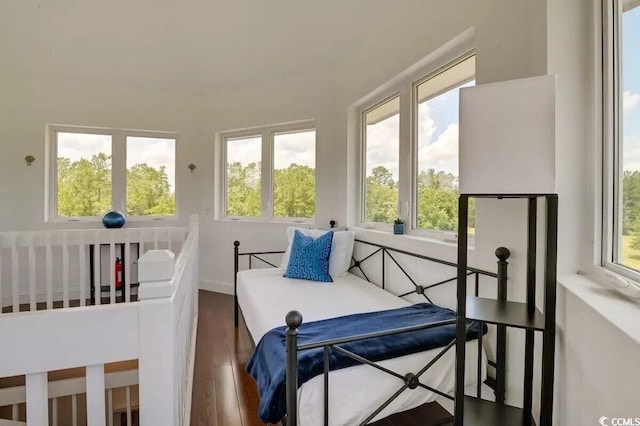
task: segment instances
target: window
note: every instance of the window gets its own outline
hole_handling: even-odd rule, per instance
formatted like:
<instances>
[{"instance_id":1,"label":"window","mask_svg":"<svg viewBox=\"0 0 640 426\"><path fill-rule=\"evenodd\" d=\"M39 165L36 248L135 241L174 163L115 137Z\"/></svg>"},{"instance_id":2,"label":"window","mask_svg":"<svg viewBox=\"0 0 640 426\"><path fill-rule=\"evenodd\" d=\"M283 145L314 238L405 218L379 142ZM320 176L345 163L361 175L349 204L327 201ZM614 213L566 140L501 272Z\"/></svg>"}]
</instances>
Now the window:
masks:
<instances>
[{"instance_id":1,"label":"window","mask_svg":"<svg viewBox=\"0 0 640 426\"><path fill-rule=\"evenodd\" d=\"M441 72L428 78L416 86L417 136L417 173L415 186L417 191L415 207L416 213L416 228L444 231L457 231L458 183L458 130L459 92L460 88L474 85L475 65L475 57L471 57L452 65ZM473 199L470 205L469 225L473 230L475 204Z\"/></svg>"},{"instance_id":2,"label":"window","mask_svg":"<svg viewBox=\"0 0 640 426\"><path fill-rule=\"evenodd\" d=\"M234 219L249 218L304 221L313 218L315 214L315 155L316 133L312 122L276 125L244 131L229 131L222 134L225 167L223 216Z\"/></svg>"},{"instance_id":3,"label":"window","mask_svg":"<svg viewBox=\"0 0 640 426\"><path fill-rule=\"evenodd\" d=\"M608 237L603 252L605 265L621 273L636 279L640 278L640 43L640 0L610 0L605 2L605 33L603 81L604 97L604 133L608 156L605 165L608 169L606 189L609 193L607 198L609 215L606 219Z\"/></svg>"},{"instance_id":4,"label":"window","mask_svg":"<svg viewBox=\"0 0 640 426\"><path fill-rule=\"evenodd\" d=\"M98 129L61 126L49 126L50 173L48 189L49 207L47 219L73 220L100 217L110 209L123 210L131 217L172 217L176 214L175 191L175 162L176 138L174 134L126 131L111 129Z\"/></svg>"},{"instance_id":5,"label":"window","mask_svg":"<svg viewBox=\"0 0 640 426\"><path fill-rule=\"evenodd\" d=\"M274 134L274 168L273 181L274 217L285 218L313 218L315 213L315 130L297 132L279 133Z\"/></svg>"},{"instance_id":6,"label":"window","mask_svg":"<svg viewBox=\"0 0 640 426\"><path fill-rule=\"evenodd\" d=\"M240 138L231 138L227 140L227 166L226 183L227 193L226 216L244 216L257 217L261 216L261 187L261 162L262 142L259 136Z\"/></svg>"},{"instance_id":7,"label":"window","mask_svg":"<svg viewBox=\"0 0 640 426\"><path fill-rule=\"evenodd\" d=\"M419 70L397 77L395 82L384 90L385 96L375 97L361 108L362 194L360 217L364 226L380 229L391 229L390 225L397 216L410 224L410 232L440 239L454 239L457 230L458 178L458 108L459 89L475 85L475 57L469 48L436 65L431 61ZM474 233L474 205L470 205L470 233Z\"/></svg>"},{"instance_id":8,"label":"window","mask_svg":"<svg viewBox=\"0 0 640 426\"><path fill-rule=\"evenodd\" d=\"M364 131L365 159L365 191L364 216L365 222L390 223L398 216L398 206L399 190L398 186L399 162L399 95L383 103L364 113L364 119L365 127Z\"/></svg>"}]
</instances>

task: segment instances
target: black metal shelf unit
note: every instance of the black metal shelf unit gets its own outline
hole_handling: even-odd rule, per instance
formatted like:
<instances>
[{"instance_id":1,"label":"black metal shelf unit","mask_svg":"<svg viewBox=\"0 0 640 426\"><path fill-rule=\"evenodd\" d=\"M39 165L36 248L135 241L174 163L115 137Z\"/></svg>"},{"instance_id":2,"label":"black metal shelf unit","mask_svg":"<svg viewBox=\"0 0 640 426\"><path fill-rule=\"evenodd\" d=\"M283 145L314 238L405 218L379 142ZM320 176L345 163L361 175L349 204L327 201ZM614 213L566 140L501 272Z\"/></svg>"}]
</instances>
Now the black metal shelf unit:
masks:
<instances>
[{"instance_id":1,"label":"black metal shelf unit","mask_svg":"<svg viewBox=\"0 0 640 426\"><path fill-rule=\"evenodd\" d=\"M459 224L457 293L458 297L457 322L455 408L454 414L455 426L494 425L533 425L532 409L533 397L534 344L534 331L542 332L543 339L540 406L540 426L550 426L552 422L556 308L557 240L558 194L461 194L459 198ZM528 200L528 226L526 292L526 303L507 301L507 260L510 254L507 249L501 248L495 251L498 258L498 290L497 299L489 299L471 296L467 296L467 251L468 203L470 198L519 198ZM468 320L497 325L496 366L496 398L495 402L464 395L465 359L465 333ZM525 330L525 367L523 408L505 405L506 327L517 327ZM539 197L546 200L546 226L544 264L544 313L540 312L535 305L536 292L537 204Z\"/></svg>"}]
</instances>

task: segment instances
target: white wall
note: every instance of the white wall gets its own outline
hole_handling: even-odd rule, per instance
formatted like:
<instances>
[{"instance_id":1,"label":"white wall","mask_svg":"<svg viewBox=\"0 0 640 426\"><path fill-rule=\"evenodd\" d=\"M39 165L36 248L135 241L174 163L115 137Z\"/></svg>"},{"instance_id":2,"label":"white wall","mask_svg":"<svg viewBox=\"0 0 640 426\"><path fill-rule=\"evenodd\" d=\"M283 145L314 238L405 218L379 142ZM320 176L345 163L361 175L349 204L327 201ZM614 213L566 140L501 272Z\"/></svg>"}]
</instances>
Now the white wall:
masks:
<instances>
[{"instance_id":1,"label":"white wall","mask_svg":"<svg viewBox=\"0 0 640 426\"><path fill-rule=\"evenodd\" d=\"M89 84L74 81L33 79L28 75L11 75L0 67L0 230L43 229L51 226L44 223L44 125L48 123L179 131L177 154L177 196L181 224L192 213L200 213L201 279L205 288L228 290L232 280L232 242L240 239L242 249L268 250L285 248L284 224L214 220L214 194L216 171L214 140L217 131L304 119L317 119L317 224L324 225L333 218L342 226L353 216L354 171L348 160L348 106L465 30L474 25L478 84L558 72L559 89L558 188L560 195L560 272L573 273L594 257L590 234L595 219L583 212L593 212L594 189L590 177L595 170L594 154L598 142L593 128L594 70L592 22L595 0L491 0L472 2L459 0L446 2L413 1L402 5L374 2L364 11L349 2L330 12L320 11L315 19L345 30L351 23L355 29L344 42L323 48L344 51L343 60L318 67L300 66L299 71L276 75L261 73L272 68L272 61L262 68L253 60L256 78L239 85L237 77L229 88L217 82L215 92L163 89L160 80L146 88ZM629 353L637 353L637 345L577 298L561 289L558 307L559 330L556 416L560 425L592 424L602 415L624 408L630 401L592 390L602 377L612 377L625 383L624 390L640 380L638 370L629 370ZM502 244L512 249L510 293L515 300L523 300L525 236L525 203L516 201L485 201L478 203L476 248L470 258L475 266L495 270L494 249ZM362 231L363 238L455 261L455 248L413 239ZM513 355L509 365L508 400L518 402L522 361ZM586 328L605 338L604 344L621 348L603 361L600 352L591 349L599 344ZM27 168L22 158L31 153L37 161ZM248 25L244 41L258 37ZM192 175L185 165L192 162L198 166ZM320 41L308 49L322 47ZM362 13L368 26L361 25Z\"/></svg>"}]
</instances>

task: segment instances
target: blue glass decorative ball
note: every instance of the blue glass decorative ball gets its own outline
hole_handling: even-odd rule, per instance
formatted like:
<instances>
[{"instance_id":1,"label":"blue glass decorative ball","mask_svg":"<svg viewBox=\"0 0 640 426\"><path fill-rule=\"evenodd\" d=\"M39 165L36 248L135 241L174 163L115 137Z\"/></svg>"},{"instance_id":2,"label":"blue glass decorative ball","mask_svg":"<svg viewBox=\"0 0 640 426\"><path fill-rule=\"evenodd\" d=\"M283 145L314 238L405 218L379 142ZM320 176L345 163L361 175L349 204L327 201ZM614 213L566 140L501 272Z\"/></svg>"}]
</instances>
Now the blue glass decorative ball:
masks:
<instances>
[{"instance_id":1,"label":"blue glass decorative ball","mask_svg":"<svg viewBox=\"0 0 640 426\"><path fill-rule=\"evenodd\" d=\"M107 228L119 228L123 227L126 221L125 214L119 211L114 210L110 210L103 215L102 220L103 225Z\"/></svg>"}]
</instances>

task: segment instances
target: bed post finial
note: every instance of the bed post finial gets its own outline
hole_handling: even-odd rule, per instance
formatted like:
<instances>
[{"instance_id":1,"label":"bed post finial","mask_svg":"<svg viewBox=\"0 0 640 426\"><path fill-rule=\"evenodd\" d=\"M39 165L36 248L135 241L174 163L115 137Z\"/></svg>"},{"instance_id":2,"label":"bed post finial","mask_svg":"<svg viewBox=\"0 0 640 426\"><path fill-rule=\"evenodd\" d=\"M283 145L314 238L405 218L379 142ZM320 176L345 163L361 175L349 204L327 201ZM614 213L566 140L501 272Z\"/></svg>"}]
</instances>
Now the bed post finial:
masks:
<instances>
[{"instance_id":1,"label":"bed post finial","mask_svg":"<svg viewBox=\"0 0 640 426\"><path fill-rule=\"evenodd\" d=\"M504 247L499 247L495 250L495 254L497 258L501 261L506 261L510 256L510 252L508 248Z\"/></svg>"},{"instance_id":2,"label":"bed post finial","mask_svg":"<svg viewBox=\"0 0 640 426\"><path fill-rule=\"evenodd\" d=\"M235 240L233 244L234 244L234 247L238 248L240 244L239 241Z\"/></svg>"},{"instance_id":3,"label":"bed post finial","mask_svg":"<svg viewBox=\"0 0 640 426\"><path fill-rule=\"evenodd\" d=\"M336 222L335 220L330 220L329 223L330 224L330 228L335 228Z\"/></svg>"},{"instance_id":4,"label":"bed post finial","mask_svg":"<svg viewBox=\"0 0 640 426\"><path fill-rule=\"evenodd\" d=\"M293 310L295 311L290 311L286 316L285 321L287 325L290 329L295 329L299 328L302 323L303 319L302 314L298 311Z\"/></svg>"},{"instance_id":5,"label":"bed post finial","mask_svg":"<svg viewBox=\"0 0 640 426\"><path fill-rule=\"evenodd\" d=\"M297 361L297 355L298 343L297 341L298 329L302 323L302 314L298 311L291 311L287 313L285 320L288 327L286 331L286 348L287 352L286 367L286 401L287 415L286 426L297 426L297 393L298 383L297 372L298 368Z\"/></svg>"}]
</instances>

